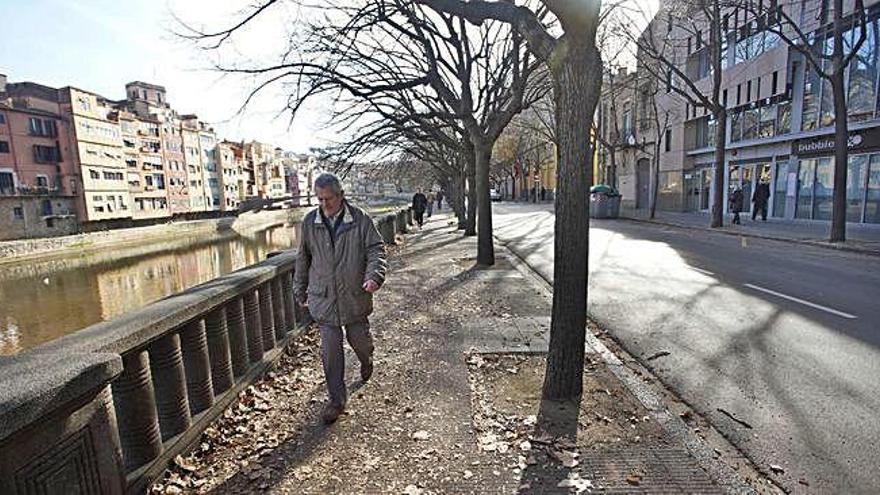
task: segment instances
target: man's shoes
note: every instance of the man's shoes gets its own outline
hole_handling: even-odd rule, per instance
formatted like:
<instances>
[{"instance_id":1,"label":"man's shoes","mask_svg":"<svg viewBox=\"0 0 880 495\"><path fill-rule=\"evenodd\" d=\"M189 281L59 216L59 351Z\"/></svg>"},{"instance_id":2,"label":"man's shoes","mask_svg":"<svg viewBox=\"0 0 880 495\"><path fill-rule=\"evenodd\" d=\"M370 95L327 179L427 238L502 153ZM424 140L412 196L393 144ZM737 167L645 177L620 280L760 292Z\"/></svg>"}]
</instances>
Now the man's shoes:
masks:
<instances>
[{"instance_id":1,"label":"man's shoes","mask_svg":"<svg viewBox=\"0 0 880 495\"><path fill-rule=\"evenodd\" d=\"M328 425L334 423L342 413L344 409L344 405L339 405L333 404L328 402L324 407L322 414L322 419L324 424Z\"/></svg>"},{"instance_id":2,"label":"man's shoes","mask_svg":"<svg viewBox=\"0 0 880 495\"><path fill-rule=\"evenodd\" d=\"M360 371L361 372L362 382L365 383L370 379L373 373L373 361L371 357L366 363L362 363Z\"/></svg>"}]
</instances>

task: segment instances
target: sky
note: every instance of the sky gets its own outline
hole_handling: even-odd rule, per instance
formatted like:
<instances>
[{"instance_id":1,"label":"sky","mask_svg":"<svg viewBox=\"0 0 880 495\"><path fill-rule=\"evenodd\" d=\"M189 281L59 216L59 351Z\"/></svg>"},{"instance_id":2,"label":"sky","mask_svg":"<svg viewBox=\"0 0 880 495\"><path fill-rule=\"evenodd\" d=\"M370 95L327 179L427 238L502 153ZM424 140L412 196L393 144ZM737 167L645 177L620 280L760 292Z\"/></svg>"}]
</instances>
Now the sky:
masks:
<instances>
[{"instance_id":1,"label":"sky","mask_svg":"<svg viewBox=\"0 0 880 495\"><path fill-rule=\"evenodd\" d=\"M4 23L0 45L0 72L7 75L9 82L31 81L55 87L72 86L113 99L125 99L125 83L138 80L166 86L168 102L181 114L194 113L214 127L220 137L233 140L254 139L271 143L291 151L306 152L312 147L325 146L339 137L324 129L321 105L317 102L304 109L291 126L289 115L277 116L285 101L280 87L272 88L240 115L238 110L252 84L248 79L222 75L211 69L214 55L175 35L182 30L174 15L192 25L216 28L229 21L231 15L250 3L245 0L78 0L0 0L0 18L14 21ZM282 6L251 29L235 38L223 53L224 61L266 58L273 59L286 42L287 29L294 25L297 14Z\"/></svg>"},{"instance_id":2,"label":"sky","mask_svg":"<svg viewBox=\"0 0 880 495\"><path fill-rule=\"evenodd\" d=\"M291 124L289 114L278 115L286 100L282 86L271 87L242 113L237 112L254 82L246 78L223 75L212 69L213 62L277 61L303 14L293 2L283 3L260 16L259 21L230 40L220 53L205 51L176 35L183 30L177 18L196 28L213 29L225 26L252 2L244 0L0 0L0 18L5 19L0 44L0 72L7 75L9 82L31 81L55 87L72 86L118 100L125 98L125 83L138 80L166 86L168 102L181 114L194 113L214 127L220 137L232 140L257 140L274 144L290 151L308 152L310 148L326 146L341 137L325 127L329 101L313 101L300 111ZM654 4L658 0L632 0Z\"/></svg>"}]
</instances>

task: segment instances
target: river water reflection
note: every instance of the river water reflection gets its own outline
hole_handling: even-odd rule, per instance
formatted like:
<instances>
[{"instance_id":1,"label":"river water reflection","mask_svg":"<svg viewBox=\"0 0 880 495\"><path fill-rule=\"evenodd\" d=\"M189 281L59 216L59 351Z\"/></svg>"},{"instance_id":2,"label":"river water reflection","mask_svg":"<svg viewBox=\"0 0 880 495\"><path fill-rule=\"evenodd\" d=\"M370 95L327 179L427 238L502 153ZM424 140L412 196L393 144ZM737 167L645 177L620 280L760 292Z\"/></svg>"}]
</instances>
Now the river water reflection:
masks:
<instances>
[{"instance_id":1,"label":"river water reflection","mask_svg":"<svg viewBox=\"0 0 880 495\"><path fill-rule=\"evenodd\" d=\"M194 239L183 245L178 241L168 241L167 245L151 246L151 254L131 254L121 250L118 258L111 260L76 259L72 267L65 267L63 259L60 263L23 263L8 267L0 267L0 354L14 354L96 323L139 308L164 297L265 259L268 252L294 247L295 231L292 226L279 225L244 234L231 231L205 239Z\"/></svg>"}]
</instances>

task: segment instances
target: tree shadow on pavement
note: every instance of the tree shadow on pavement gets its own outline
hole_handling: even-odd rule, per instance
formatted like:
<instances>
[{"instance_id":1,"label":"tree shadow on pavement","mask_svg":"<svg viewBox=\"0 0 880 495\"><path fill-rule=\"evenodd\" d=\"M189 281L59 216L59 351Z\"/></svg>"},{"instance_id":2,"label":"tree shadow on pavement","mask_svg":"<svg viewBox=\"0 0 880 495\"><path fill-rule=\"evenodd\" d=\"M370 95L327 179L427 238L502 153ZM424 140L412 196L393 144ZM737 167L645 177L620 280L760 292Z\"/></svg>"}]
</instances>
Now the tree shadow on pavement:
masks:
<instances>
[{"instance_id":1,"label":"tree shadow on pavement","mask_svg":"<svg viewBox=\"0 0 880 495\"><path fill-rule=\"evenodd\" d=\"M551 443L557 442L561 439L573 445L577 444L578 422L581 400L580 396L576 400L562 401L541 400L533 437L536 441L545 440ZM566 491L558 487L559 483L568 478L568 470L561 468L559 463L545 455L539 453L535 459L535 463L527 466L522 475L518 493L523 494L557 493Z\"/></svg>"}]
</instances>

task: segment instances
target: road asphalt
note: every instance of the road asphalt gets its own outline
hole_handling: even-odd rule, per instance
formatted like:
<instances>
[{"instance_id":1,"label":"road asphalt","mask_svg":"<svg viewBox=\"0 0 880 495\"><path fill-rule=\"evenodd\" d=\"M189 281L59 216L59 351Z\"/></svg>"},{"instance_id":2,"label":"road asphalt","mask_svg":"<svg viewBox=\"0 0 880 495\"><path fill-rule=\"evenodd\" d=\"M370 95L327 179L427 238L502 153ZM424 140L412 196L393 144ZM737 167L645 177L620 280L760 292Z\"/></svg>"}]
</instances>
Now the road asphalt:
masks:
<instances>
[{"instance_id":1,"label":"road asphalt","mask_svg":"<svg viewBox=\"0 0 880 495\"><path fill-rule=\"evenodd\" d=\"M880 488L880 419L880 258L815 247L621 220L592 220L590 232L589 314L633 355L640 358L670 387L786 489L798 493L877 493ZM494 236L546 278L552 281L554 266L554 216L550 205L501 204L494 205ZM669 354L650 359L663 350Z\"/></svg>"}]
</instances>

